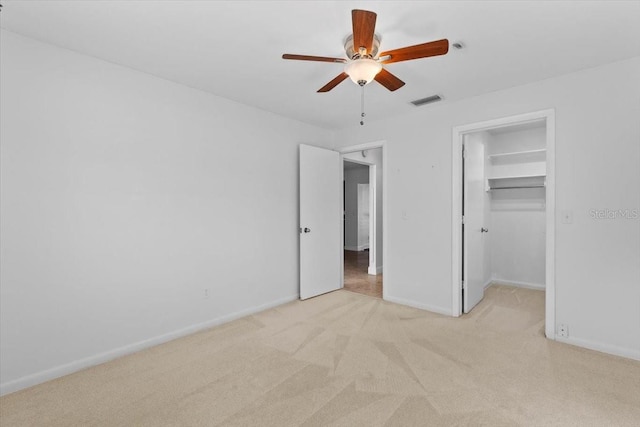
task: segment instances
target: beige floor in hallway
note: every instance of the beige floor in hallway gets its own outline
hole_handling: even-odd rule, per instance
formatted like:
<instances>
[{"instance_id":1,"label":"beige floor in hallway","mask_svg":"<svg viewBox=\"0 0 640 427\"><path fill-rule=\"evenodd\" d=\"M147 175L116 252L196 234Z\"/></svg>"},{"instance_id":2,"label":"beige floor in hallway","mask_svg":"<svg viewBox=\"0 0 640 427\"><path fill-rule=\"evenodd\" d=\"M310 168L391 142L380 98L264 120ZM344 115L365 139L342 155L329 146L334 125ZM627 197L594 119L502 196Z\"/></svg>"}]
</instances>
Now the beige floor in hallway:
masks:
<instances>
[{"instance_id":1,"label":"beige floor in hallway","mask_svg":"<svg viewBox=\"0 0 640 427\"><path fill-rule=\"evenodd\" d=\"M96 426L208 426L219 425L242 426L370 426L383 425L406 426L511 426L637 426L640 419L640 363L550 341L543 338L543 292L494 286L471 314L457 320L345 291L338 291L302 302L295 302L107 363L0 399L1 426Z\"/></svg>"},{"instance_id":2,"label":"beige floor in hallway","mask_svg":"<svg viewBox=\"0 0 640 427\"><path fill-rule=\"evenodd\" d=\"M382 294L383 278L382 274L372 275L368 275L369 257L369 251L350 251L344 250L344 289L347 290L375 297L382 298Z\"/></svg>"}]
</instances>

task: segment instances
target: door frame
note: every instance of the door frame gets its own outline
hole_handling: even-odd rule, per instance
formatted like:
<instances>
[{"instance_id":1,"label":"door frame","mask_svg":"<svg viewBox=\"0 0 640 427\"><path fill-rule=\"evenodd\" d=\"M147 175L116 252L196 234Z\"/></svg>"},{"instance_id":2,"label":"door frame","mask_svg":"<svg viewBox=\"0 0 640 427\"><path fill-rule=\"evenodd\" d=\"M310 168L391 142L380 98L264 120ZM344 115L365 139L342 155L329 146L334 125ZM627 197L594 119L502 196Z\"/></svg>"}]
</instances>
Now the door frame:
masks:
<instances>
[{"instance_id":1,"label":"door frame","mask_svg":"<svg viewBox=\"0 0 640 427\"><path fill-rule=\"evenodd\" d=\"M545 214L546 218L545 299L545 334L547 338L555 340L555 294L555 219L556 215L555 198L555 109L549 109L453 127L452 132L452 243L452 316L459 317L462 313L462 303L461 299L462 287L461 277L462 267L462 235L461 231L462 213L462 152L463 138L465 134L531 122L544 120L546 125L546 187Z\"/></svg>"},{"instance_id":2,"label":"door frame","mask_svg":"<svg viewBox=\"0 0 640 427\"><path fill-rule=\"evenodd\" d=\"M388 239L387 234L387 179L388 173L383 173L382 178L382 239L383 237L382 248L383 268L386 277L388 277L387 250L387 243ZM342 168L341 169L341 175L344 171L344 154L380 148L382 151L382 161L383 165L387 165L387 145L385 140L370 142L336 149L341 155ZM379 220L375 210L369 214L375 217L375 221L370 221L370 262L371 262L372 249L375 254L375 274L378 274L377 269L377 225ZM363 161L360 163L365 164L370 166L370 189L375 193L377 192L377 175L378 173L376 165ZM341 287L344 287L344 258L341 256ZM387 299L388 291L387 293L388 286L385 278L385 284L382 289L383 293L382 298L383 300ZM380 203L375 194L370 198L370 204L373 199L376 203ZM372 274L371 264L367 273ZM341 227L344 227L344 222L341 220ZM348 161L359 163L349 158ZM340 235L344 236L344 229ZM343 241L342 247L345 247ZM341 181L345 178L342 176ZM372 240L374 245L371 245ZM373 227L373 233L371 232Z\"/></svg>"}]
</instances>

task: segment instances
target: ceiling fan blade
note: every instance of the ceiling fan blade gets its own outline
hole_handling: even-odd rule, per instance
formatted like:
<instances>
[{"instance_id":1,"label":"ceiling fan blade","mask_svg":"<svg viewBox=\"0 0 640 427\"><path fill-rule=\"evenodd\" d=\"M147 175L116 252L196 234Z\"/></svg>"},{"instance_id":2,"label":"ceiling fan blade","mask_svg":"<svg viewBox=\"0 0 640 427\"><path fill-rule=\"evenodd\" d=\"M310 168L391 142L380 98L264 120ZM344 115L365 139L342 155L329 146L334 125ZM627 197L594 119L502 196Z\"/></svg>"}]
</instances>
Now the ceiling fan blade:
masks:
<instances>
[{"instance_id":1,"label":"ceiling fan blade","mask_svg":"<svg viewBox=\"0 0 640 427\"><path fill-rule=\"evenodd\" d=\"M395 91L405 85L405 83L397 77L388 71L383 68L375 77L375 80L391 91Z\"/></svg>"},{"instance_id":2,"label":"ceiling fan blade","mask_svg":"<svg viewBox=\"0 0 640 427\"><path fill-rule=\"evenodd\" d=\"M321 62L344 63L348 61L343 58L321 57L317 56L302 55L288 54L283 54L282 57L283 59L296 60L314 61Z\"/></svg>"},{"instance_id":3,"label":"ceiling fan blade","mask_svg":"<svg viewBox=\"0 0 640 427\"><path fill-rule=\"evenodd\" d=\"M341 74L336 77L324 86L317 91L317 92L321 93L322 92L327 92L331 90L347 78L349 77L346 73L342 72Z\"/></svg>"},{"instance_id":4,"label":"ceiling fan blade","mask_svg":"<svg viewBox=\"0 0 640 427\"><path fill-rule=\"evenodd\" d=\"M353 44L354 52L358 52L360 47L364 47L369 55L372 49L377 14L369 11L354 9L352 13Z\"/></svg>"},{"instance_id":5,"label":"ceiling fan blade","mask_svg":"<svg viewBox=\"0 0 640 427\"><path fill-rule=\"evenodd\" d=\"M435 41L393 50L387 51L380 53L379 57L383 59L381 63L386 64L434 56L443 55L447 53L449 48L449 43L447 39L444 39ZM387 56L391 57L387 59L383 58Z\"/></svg>"}]
</instances>

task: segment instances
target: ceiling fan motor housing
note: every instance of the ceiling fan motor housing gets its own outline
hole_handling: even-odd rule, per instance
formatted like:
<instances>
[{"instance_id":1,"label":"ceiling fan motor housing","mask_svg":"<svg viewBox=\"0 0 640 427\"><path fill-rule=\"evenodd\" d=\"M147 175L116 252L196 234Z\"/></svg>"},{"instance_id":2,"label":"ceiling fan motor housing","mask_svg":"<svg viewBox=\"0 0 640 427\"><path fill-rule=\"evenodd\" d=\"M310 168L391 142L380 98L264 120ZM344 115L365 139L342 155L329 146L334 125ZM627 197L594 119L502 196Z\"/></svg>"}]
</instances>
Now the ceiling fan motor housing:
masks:
<instances>
[{"instance_id":1,"label":"ceiling fan motor housing","mask_svg":"<svg viewBox=\"0 0 640 427\"><path fill-rule=\"evenodd\" d=\"M358 58L363 57L360 52L360 47L354 48L353 41L353 33L346 38L344 45L345 50L347 57L353 60ZM366 52L365 57L375 58L378 52L379 47L381 38L378 34L374 34L371 52Z\"/></svg>"}]
</instances>

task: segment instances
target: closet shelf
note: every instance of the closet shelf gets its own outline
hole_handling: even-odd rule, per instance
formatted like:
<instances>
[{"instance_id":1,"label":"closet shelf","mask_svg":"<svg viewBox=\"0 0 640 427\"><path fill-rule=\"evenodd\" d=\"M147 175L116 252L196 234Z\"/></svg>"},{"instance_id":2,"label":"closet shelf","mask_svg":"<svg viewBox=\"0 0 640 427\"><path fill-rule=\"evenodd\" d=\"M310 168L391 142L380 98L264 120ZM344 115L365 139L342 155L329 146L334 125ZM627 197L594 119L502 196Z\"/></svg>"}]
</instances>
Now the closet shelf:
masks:
<instances>
[{"instance_id":1,"label":"closet shelf","mask_svg":"<svg viewBox=\"0 0 640 427\"><path fill-rule=\"evenodd\" d=\"M547 174L541 173L536 173L534 174L511 175L490 176L486 179L493 180L501 180L522 179L536 179L545 178Z\"/></svg>"},{"instance_id":2,"label":"closet shelf","mask_svg":"<svg viewBox=\"0 0 640 427\"><path fill-rule=\"evenodd\" d=\"M502 190L513 189L524 189L541 188L545 188L546 186L541 184L539 185L531 185L511 186L490 187L488 191Z\"/></svg>"},{"instance_id":3,"label":"closet shelf","mask_svg":"<svg viewBox=\"0 0 640 427\"><path fill-rule=\"evenodd\" d=\"M501 159L522 157L531 156L546 155L546 149L537 149L533 150L530 150L513 152L501 153L492 154L488 155L488 159Z\"/></svg>"},{"instance_id":4,"label":"closet shelf","mask_svg":"<svg viewBox=\"0 0 640 427\"><path fill-rule=\"evenodd\" d=\"M486 183L486 191L509 189L545 188L546 184L546 175L522 175L520 176L510 176L487 178Z\"/></svg>"}]
</instances>

